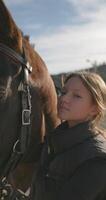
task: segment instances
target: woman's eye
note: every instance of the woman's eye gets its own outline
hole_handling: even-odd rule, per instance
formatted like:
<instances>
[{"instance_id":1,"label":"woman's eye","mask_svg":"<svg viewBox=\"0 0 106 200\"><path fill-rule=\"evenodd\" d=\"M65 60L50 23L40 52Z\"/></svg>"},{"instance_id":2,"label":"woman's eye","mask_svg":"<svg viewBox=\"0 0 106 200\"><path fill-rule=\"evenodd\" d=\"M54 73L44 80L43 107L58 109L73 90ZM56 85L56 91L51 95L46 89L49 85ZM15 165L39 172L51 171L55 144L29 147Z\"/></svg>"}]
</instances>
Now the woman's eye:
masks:
<instances>
[{"instance_id":1,"label":"woman's eye","mask_svg":"<svg viewBox=\"0 0 106 200\"><path fill-rule=\"evenodd\" d=\"M66 93L66 92L59 90L58 93L59 98L60 97L65 95Z\"/></svg>"},{"instance_id":2,"label":"woman's eye","mask_svg":"<svg viewBox=\"0 0 106 200\"><path fill-rule=\"evenodd\" d=\"M67 93L65 91L61 91L61 95L65 95Z\"/></svg>"},{"instance_id":3,"label":"woman's eye","mask_svg":"<svg viewBox=\"0 0 106 200\"><path fill-rule=\"evenodd\" d=\"M81 96L77 94L74 94L74 97L79 98L81 98Z\"/></svg>"}]
</instances>

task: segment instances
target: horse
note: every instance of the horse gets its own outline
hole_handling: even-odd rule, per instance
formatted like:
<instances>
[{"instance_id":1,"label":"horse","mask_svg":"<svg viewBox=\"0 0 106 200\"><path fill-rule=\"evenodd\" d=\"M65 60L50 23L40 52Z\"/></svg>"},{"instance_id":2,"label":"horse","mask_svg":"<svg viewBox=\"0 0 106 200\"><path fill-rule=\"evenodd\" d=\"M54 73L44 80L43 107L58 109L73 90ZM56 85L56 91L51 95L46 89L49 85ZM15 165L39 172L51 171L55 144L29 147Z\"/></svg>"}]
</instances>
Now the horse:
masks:
<instances>
[{"instance_id":1,"label":"horse","mask_svg":"<svg viewBox=\"0 0 106 200\"><path fill-rule=\"evenodd\" d=\"M10 12L7 7L2 0L0 0L0 177L4 177L6 173L9 174L8 178L11 183L15 188L19 188L25 191L29 187L33 174L35 163L40 159L41 145L43 142L45 134L48 133L60 123L60 121L57 115L57 97L55 89L54 83L48 71L47 67L45 63L39 54L32 46L28 38L24 36L22 32L18 27L15 22ZM15 153L15 160L14 158Z\"/></svg>"}]
</instances>

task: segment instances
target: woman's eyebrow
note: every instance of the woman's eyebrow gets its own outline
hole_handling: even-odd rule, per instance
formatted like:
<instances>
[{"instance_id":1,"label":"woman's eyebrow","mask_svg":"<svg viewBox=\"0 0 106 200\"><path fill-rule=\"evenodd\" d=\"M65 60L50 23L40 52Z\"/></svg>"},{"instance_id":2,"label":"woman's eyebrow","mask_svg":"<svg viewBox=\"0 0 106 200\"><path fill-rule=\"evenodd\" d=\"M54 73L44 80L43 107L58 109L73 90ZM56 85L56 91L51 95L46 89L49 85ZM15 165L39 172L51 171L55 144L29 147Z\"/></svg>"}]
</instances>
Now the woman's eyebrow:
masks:
<instances>
[{"instance_id":1,"label":"woman's eyebrow","mask_svg":"<svg viewBox=\"0 0 106 200\"><path fill-rule=\"evenodd\" d=\"M73 90L78 92L82 90L79 89L73 89Z\"/></svg>"},{"instance_id":2,"label":"woman's eyebrow","mask_svg":"<svg viewBox=\"0 0 106 200\"><path fill-rule=\"evenodd\" d=\"M82 90L73 88L71 89L70 90L78 92L80 92Z\"/></svg>"}]
</instances>

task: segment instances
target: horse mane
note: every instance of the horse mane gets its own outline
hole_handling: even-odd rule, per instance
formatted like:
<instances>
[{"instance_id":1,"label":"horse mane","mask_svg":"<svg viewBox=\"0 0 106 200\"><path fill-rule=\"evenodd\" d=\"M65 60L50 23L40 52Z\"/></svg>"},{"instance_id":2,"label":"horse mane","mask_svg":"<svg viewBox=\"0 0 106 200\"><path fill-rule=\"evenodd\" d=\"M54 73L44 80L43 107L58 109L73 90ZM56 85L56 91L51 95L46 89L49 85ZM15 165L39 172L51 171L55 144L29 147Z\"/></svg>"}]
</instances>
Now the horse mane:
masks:
<instances>
[{"instance_id":1,"label":"horse mane","mask_svg":"<svg viewBox=\"0 0 106 200\"><path fill-rule=\"evenodd\" d=\"M0 42L4 43L5 44L14 50L18 53L22 53L20 51L22 45L21 32L20 30L13 19L11 15L11 14L6 6L2 0L0 0L0 22L3 22L1 23L0 24Z\"/></svg>"}]
</instances>

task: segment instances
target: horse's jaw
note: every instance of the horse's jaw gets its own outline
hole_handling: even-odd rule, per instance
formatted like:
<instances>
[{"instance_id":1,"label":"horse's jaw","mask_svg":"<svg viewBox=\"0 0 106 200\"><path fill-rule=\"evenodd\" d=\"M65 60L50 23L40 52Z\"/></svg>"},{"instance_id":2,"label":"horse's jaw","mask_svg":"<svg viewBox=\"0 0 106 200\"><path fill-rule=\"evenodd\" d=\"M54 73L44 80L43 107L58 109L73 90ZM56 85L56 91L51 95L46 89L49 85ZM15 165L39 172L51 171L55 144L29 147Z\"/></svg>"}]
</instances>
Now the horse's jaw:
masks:
<instances>
[{"instance_id":1,"label":"horse's jaw","mask_svg":"<svg viewBox=\"0 0 106 200\"><path fill-rule=\"evenodd\" d=\"M0 176L1 176L10 158L11 154L13 150L13 147L15 143L18 138L20 130L20 119L19 121L20 115L20 110L18 113L19 108L19 104L18 106L17 102L11 102L10 99L3 104L0 103Z\"/></svg>"}]
</instances>

